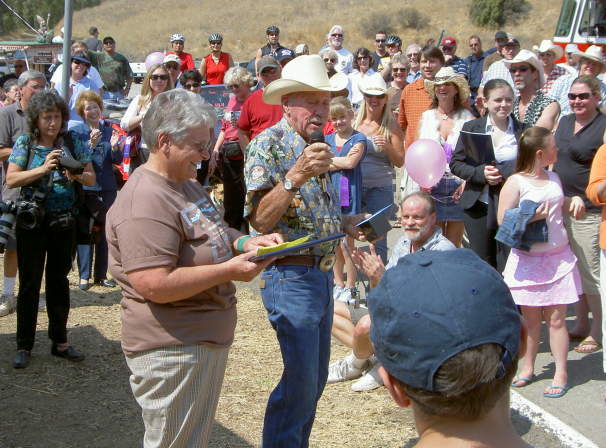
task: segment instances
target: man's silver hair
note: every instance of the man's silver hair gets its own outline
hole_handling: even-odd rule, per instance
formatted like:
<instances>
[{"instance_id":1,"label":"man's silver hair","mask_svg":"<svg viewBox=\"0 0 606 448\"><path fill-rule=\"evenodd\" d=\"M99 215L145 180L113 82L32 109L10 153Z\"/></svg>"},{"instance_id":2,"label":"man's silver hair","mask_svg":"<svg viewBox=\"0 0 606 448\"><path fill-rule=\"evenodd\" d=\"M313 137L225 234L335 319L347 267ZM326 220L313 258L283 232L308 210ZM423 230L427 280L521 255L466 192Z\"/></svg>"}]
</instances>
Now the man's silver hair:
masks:
<instances>
[{"instance_id":1,"label":"man's silver hair","mask_svg":"<svg viewBox=\"0 0 606 448\"><path fill-rule=\"evenodd\" d=\"M406 53L407 55L409 51L413 49L417 49L420 52L422 48L419 44L415 43L411 44L409 44L406 48L405 54Z\"/></svg>"},{"instance_id":2,"label":"man's silver hair","mask_svg":"<svg viewBox=\"0 0 606 448\"><path fill-rule=\"evenodd\" d=\"M29 81L39 79L44 79L46 83L46 79L43 73L39 71L35 70L28 70L20 74L18 79L18 83L19 87L24 87Z\"/></svg>"},{"instance_id":3,"label":"man's silver hair","mask_svg":"<svg viewBox=\"0 0 606 448\"><path fill-rule=\"evenodd\" d=\"M326 56L333 57L331 58L338 59L338 55L336 51L329 48L326 48L320 52L320 57L324 58Z\"/></svg>"},{"instance_id":4,"label":"man's silver hair","mask_svg":"<svg viewBox=\"0 0 606 448\"><path fill-rule=\"evenodd\" d=\"M405 66L405 68L410 69L410 63L407 57L403 54L402 53L398 53L391 58L391 63L392 65L397 63Z\"/></svg>"},{"instance_id":5,"label":"man's silver hair","mask_svg":"<svg viewBox=\"0 0 606 448\"><path fill-rule=\"evenodd\" d=\"M253 82L253 78L250 72L244 68L239 66L235 66L230 68L226 73L224 79L224 84L228 85L233 84L245 84L252 87Z\"/></svg>"},{"instance_id":6,"label":"man's silver hair","mask_svg":"<svg viewBox=\"0 0 606 448\"><path fill-rule=\"evenodd\" d=\"M345 38L345 34L343 29L341 25L336 24L331 27L329 32L327 35L327 39L330 39L331 36L330 35L336 31L340 31L343 35L343 39Z\"/></svg>"},{"instance_id":7,"label":"man's silver hair","mask_svg":"<svg viewBox=\"0 0 606 448\"><path fill-rule=\"evenodd\" d=\"M209 104L204 102L200 96L183 89L174 89L157 95L153 100L142 122L142 137L152 151L157 150L157 139L160 134L169 134L175 142L179 142L186 138L191 130L198 127L213 128L217 120L216 114L213 107Z\"/></svg>"}]
</instances>

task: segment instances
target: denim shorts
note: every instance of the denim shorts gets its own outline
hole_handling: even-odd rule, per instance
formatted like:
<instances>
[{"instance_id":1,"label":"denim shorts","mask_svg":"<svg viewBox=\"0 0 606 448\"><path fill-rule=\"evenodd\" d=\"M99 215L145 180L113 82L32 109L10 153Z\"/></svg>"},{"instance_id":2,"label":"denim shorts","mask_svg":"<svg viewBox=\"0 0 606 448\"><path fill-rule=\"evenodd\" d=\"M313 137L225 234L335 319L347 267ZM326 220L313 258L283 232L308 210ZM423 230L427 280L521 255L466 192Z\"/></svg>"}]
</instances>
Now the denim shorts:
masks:
<instances>
[{"instance_id":1,"label":"denim shorts","mask_svg":"<svg viewBox=\"0 0 606 448\"><path fill-rule=\"evenodd\" d=\"M452 196L456 190L461 185L462 180L451 175L445 175L436 186L431 189L431 196L434 198L436 209L437 222L459 221L463 221L464 212L461 206L456 203Z\"/></svg>"}]
</instances>

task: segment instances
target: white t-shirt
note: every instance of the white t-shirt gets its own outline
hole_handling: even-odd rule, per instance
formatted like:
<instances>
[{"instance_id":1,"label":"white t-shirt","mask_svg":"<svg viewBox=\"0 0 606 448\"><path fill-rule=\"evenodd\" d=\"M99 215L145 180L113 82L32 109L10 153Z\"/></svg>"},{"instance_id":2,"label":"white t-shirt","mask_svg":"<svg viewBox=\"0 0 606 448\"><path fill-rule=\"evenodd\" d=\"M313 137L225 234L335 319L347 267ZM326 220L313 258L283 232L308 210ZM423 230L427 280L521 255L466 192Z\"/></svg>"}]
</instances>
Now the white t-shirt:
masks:
<instances>
[{"instance_id":1,"label":"white t-shirt","mask_svg":"<svg viewBox=\"0 0 606 448\"><path fill-rule=\"evenodd\" d=\"M99 72L97 70L94 66L88 67L88 74L85 76L92 81L93 85L97 87L97 91L104 87L104 83L100 76ZM53 83L56 89L61 83L63 74L63 63L55 69L51 78L51 83Z\"/></svg>"}]
</instances>

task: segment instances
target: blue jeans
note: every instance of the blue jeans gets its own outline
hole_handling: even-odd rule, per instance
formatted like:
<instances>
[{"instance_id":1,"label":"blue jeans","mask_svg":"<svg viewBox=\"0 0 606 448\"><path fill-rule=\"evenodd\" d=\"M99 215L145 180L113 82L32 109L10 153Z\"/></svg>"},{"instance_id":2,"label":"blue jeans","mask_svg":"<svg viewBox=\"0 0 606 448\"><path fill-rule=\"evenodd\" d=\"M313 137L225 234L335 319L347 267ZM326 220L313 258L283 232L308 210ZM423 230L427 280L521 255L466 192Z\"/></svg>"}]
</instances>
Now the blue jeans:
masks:
<instances>
[{"instance_id":1,"label":"blue jeans","mask_svg":"<svg viewBox=\"0 0 606 448\"><path fill-rule=\"evenodd\" d=\"M363 187L362 204L362 208L364 212L372 214L388 205L393 204L394 196L393 187L391 186L379 187ZM387 264L387 255L388 251L387 246L387 236L386 236L375 243L376 250L385 264Z\"/></svg>"},{"instance_id":2,"label":"blue jeans","mask_svg":"<svg viewBox=\"0 0 606 448\"><path fill-rule=\"evenodd\" d=\"M104 90L103 95L103 99L112 100L119 100L124 99L125 96L123 91L113 92L106 90Z\"/></svg>"},{"instance_id":3,"label":"blue jeans","mask_svg":"<svg viewBox=\"0 0 606 448\"><path fill-rule=\"evenodd\" d=\"M278 266L272 265L261 274L262 283L261 294L270 322L276 333L280 346L284 367L283 373L280 381L269 397L264 420L263 437L263 448L291 448L308 447L308 440L315 417L316 406L326 384L330 354L331 331L333 315L332 288L332 272L323 272L316 268L303 266Z\"/></svg>"}]
</instances>

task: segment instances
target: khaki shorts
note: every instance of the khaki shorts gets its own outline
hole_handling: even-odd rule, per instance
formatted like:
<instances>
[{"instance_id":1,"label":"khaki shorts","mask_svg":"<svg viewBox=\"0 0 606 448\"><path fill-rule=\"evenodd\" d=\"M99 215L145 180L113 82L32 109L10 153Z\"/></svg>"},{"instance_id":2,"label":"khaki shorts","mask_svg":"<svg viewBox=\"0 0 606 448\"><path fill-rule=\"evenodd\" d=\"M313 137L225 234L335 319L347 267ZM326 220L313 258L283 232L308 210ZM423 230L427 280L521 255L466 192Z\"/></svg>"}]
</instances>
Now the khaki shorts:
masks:
<instances>
[{"instance_id":1,"label":"khaki shorts","mask_svg":"<svg viewBox=\"0 0 606 448\"><path fill-rule=\"evenodd\" d=\"M577 259L577 265L581 275L583 291L587 295L600 295L599 281L600 273L600 261L599 230L601 218L600 214L594 213L587 213L582 219L578 220L571 218L569 214L564 214L565 224L571 248Z\"/></svg>"}]
</instances>

